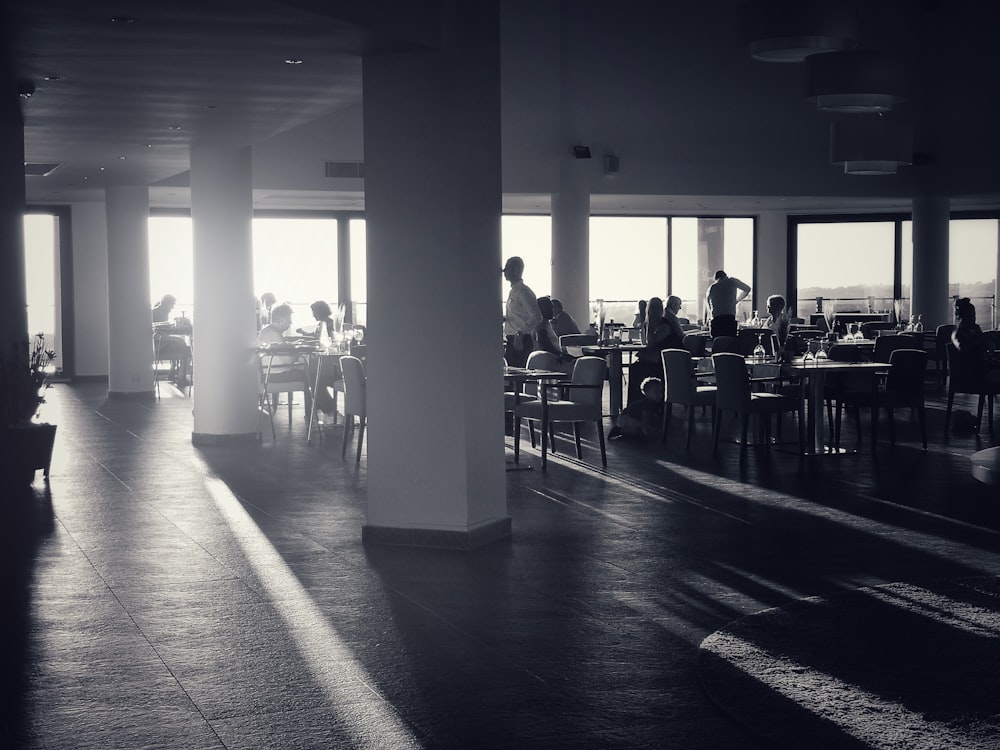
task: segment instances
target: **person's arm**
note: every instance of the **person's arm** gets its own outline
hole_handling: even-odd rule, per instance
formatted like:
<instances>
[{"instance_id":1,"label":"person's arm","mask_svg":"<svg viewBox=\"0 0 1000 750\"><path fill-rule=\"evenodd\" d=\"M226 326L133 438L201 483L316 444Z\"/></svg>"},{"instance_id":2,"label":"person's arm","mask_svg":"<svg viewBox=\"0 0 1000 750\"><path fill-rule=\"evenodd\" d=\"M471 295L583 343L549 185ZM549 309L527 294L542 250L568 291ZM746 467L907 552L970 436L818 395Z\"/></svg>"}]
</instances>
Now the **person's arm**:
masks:
<instances>
[{"instance_id":1,"label":"person's arm","mask_svg":"<svg viewBox=\"0 0 1000 750\"><path fill-rule=\"evenodd\" d=\"M735 285L741 292L737 294L736 303L738 304L742 301L747 298L752 288L747 284L736 278L732 278Z\"/></svg>"}]
</instances>

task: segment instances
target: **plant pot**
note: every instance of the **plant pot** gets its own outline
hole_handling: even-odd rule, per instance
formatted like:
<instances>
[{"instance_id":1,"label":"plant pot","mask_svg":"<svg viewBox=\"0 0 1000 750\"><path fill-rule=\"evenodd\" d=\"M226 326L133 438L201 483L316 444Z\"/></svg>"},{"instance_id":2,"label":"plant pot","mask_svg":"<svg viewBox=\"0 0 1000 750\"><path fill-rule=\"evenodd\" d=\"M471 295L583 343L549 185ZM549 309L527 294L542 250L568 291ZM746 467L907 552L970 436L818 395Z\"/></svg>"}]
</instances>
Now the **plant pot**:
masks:
<instances>
[{"instance_id":1,"label":"plant pot","mask_svg":"<svg viewBox=\"0 0 1000 750\"><path fill-rule=\"evenodd\" d=\"M10 427L0 430L0 446L0 469L5 477L9 477L16 484L31 484L36 470L42 469L46 480L48 479L57 425L32 423Z\"/></svg>"}]
</instances>

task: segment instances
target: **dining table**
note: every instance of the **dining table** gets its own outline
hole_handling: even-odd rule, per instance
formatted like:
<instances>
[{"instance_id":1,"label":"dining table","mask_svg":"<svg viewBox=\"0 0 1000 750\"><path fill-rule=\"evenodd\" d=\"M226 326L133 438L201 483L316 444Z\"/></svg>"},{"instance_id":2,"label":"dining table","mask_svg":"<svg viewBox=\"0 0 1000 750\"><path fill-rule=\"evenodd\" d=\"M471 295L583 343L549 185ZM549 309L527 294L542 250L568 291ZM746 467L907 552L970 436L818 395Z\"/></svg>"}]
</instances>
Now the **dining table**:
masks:
<instances>
[{"instance_id":1,"label":"dining table","mask_svg":"<svg viewBox=\"0 0 1000 750\"><path fill-rule=\"evenodd\" d=\"M617 417L621 412L623 405L623 392L624 371L623 356L626 352L631 356L647 347L640 343L627 343L623 344L604 344L586 345L581 348L585 355L599 356L605 359L608 364L609 398L609 409L611 417Z\"/></svg>"},{"instance_id":2,"label":"dining table","mask_svg":"<svg viewBox=\"0 0 1000 750\"><path fill-rule=\"evenodd\" d=\"M784 374L797 375L802 383L802 396L806 401L808 421L803 455L818 456L848 454L856 451L835 446L831 438L829 445L825 441L823 425L824 393L827 376L831 374L859 372L871 373L873 393L877 387L877 374L888 372L890 367L889 363L873 362L847 362L827 359L809 360L798 358L782 365L781 369Z\"/></svg>"},{"instance_id":3,"label":"dining table","mask_svg":"<svg viewBox=\"0 0 1000 750\"><path fill-rule=\"evenodd\" d=\"M548 392L553 383L566 381L568 376L565 372L552 370L533 369L505 366L504 371L505 388L508 385L514 394L514 404L515 412L524 384L529 381L537 382L542 415L541 426L541 466L543 470L547 467L548 431ZM519 442L515 433L514 440L514 456L513 465L508 467L509 470L521 469L519 451Z\"/></svg>"}]
</instances>

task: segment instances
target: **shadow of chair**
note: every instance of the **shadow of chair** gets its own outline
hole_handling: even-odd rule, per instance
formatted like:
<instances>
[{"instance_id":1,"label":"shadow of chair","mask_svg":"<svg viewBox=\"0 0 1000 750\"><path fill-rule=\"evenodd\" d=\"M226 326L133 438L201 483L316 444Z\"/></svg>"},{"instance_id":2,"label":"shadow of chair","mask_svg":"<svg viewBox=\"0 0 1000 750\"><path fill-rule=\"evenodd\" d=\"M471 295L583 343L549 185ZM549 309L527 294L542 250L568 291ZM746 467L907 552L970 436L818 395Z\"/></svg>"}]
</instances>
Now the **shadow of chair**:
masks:
<instances>
[{"instance_id":1,"label":"shadow of chair","mask_svg":"<svg viewBox=\"0 0 1000 750\"><path fill-rule=\"evenodd\" d=\"M872 447L874 452L878 437L878 409L886 409L888 418L890 443L895 444L894 410L898 408L910 408L917 411L920 426L922 447L927 448L924 384L928 356L924 349L900 348L891 352L889 359L890 367L883 386L846 392L838 401L837 413L836 442L839 447L841 414L844 407L854 407L856 427L860 445L860 409L870 408L872 424Z\"/></svg>"},{"instance_id":2,"label":"shadow of chair","mask_svg":"<svg viewBox=\"0 0 1000 750\"><path fill-rule=\"evenodd\" d=\"M577 458L582 459L582 450L580 436L580 423L593 421L596 425L600 444L602 466L607 466L605 439L602 421L602 404L603 386L606 373L606 363L602 357L583 356L575 361L571 381L559 384L562 393L560 398L548 401L547 410L548 425L542 425L542 429L549 429L549 435L553 436L552 425L558 422L568 422L573 424L574 435ZM515 412L515 457L519 451L521 418L542 422L542 403L539 399L517 405Z\"/></svg>"},{"instance_id":3,"label":"shadow of chair","mask_svg":"<svg viewBox=\"0 0 1000 750\"><path fill-rule=\"evenodd\" d=\"M687 411L687 429L686 448L689 448L694 426L695 409L699 406L712 406L712 423L714 424L717 386L711 385L699 385L695 372L691 354L687 349L665 349L661 353L665 377L664 403L661 442L665 442L668 422L674 404L683 405Z\"/></svg>"},{"instance_id":4,"label":"shadow of chair","mask_svg":"<svg viewBox=\"0 0 1000 750\"><path fill-rule=\"evenodd\" d=\"M741 452L746 448L749 416L754 415L764 420L765 445L770 443L770 415L774 414L780 419L781 413L794 412L798 415L799 448L801 452L804 440L801 399L769 392L753 392L744 357L739 354L726 352L712 356L717 386L715 417L713 423L713 455L717 452L723 411L738 413L741 419Z\"/></svg>"},{"instance_id":5,"label":"shadow of chair","mask_svg":"<svg viewBox=\"0 0 1000 750\"><path fill-rule=\"evenodd\" d=\"M342 458L346 456L346 449L350 434L354 428L356 416L358 421L356 463L360 463L364 435L366 423L367 382L364 366L359 358L350 355L346 355L340 358L340 362L344 384L344 410L345 414L342 447Z\"/></svg>"},{"instance_id":6,"label":"shadow of chair","mask_svg":"<svg viewBox=\"0 0 1000 750\"><path fill-rule=\"evenodd\" d=\"M1000 384L990 382L987 377L987 369L982 361L958 350L950 341L946 346L948 366L948 395L944 429L947 436L951 419L955 394L979 395L975 427L976 432L980 431L984 404L988 403L988 431L993 432L994 397L1000 393Z\"/></svg>"}]
</instances>

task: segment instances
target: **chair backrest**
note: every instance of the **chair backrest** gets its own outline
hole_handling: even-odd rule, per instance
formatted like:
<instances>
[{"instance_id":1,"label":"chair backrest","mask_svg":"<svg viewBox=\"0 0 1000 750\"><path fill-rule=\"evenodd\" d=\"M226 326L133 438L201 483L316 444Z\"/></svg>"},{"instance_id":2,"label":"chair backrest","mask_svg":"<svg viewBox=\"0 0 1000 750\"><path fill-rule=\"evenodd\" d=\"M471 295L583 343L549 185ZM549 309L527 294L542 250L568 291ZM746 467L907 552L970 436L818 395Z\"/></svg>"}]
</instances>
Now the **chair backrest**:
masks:
<instances>
[{"instance_id":1,"label":"chair backrest","mask_svg":"<svg viewBox=\"0 0 1000 750\"><path fill-rule=\"evenodd\" d=\"M861 352L858 347L845 344L835 344L828 350L828 357L832 360L844 362L857 362L861 360Z\"/></svg>"},{"instance_id":2,"label":"chair backrest","mask_svg":"<svg viewBox=\"0 0 1000 750\"><path fill-rule=\"evenodd\" d=\"M981 393L985 387L986 380L984 363L976 357L959 350L949 341L946 346L949 376L949 391L955 393Z\"/></svg>"},{"instance_id":3,"label":"chair backrest","mask_svg":"<svg viewBox=\"0 0 1000 750\"><path fill-rule=\"evenodd\" d=\"M873 361L880 362L889 362L892 352L898 349L923 349L922 342L912 335L901 334L893 335L879 336L875 341L873 355Z\"/></svg>"},{"instance_id":4,"label":"chair backrest","mask_svg":"<svg viewBox=\"0 0 1000 750\"><path fill-rule=\"evenodd\" d=\"M686 334L683 339L683 347L689 352L691 356L696 356L700 357L705 356L708 340L708 336L701 334Z\"/></svg>"},{"instance_id":5,"label":"chair backrest","mask_svg":"<svg viewBox=\"0 0 1000 750\"><path fill-rule=\"evenodd\" d=\"M874 331L894 330L895 324L886 322L872 321L861 323L861 331L865 339L870 339L874 338Z\"/></svg>"},{"instance_id":6,"label":"chair backrest","mask_svg":"<svg viewBox=\"0 0 1000 750\"><path fill-rule=\"evenodd\" d=\"M576 403L588 404L594 406L596 418L600 418L603 395L603 385L605 378L607 366L604 358L592 356L585 356L577 359L574 364L571 381L574 385L592 386L587 388L569 388L568 399Z\"/></svg>"},{"instance_id":7,"label":"chair backrest","mask_svg":"<svg viewBox=\"0 0 1000 750\"><path fill-rule=\"evenodd\" d=\"M660 351L665 375L665 382L664 401L674 404L694 405L697 383L694 373L691 353L686 349L677 349L673 348Z\"/></svg>"},{"instance_id":8,"label":"chair backrest","mask_svg":"<svg viewBox=\"0 0 1000 750\"><path fill-rule=\"evenodd\" d=\"M543 370L559 370L561 362L558 356L550 352L542 350L538 350L530 353L527 358L526 369Z\"/></svg>"},{"instance_id":9,"label":"chair backrest","mask_svg":"<svg viewBox=\"0 0 1000 750\"><path fill-rule=\"evenodd\" d=\"M951 340L951 336L955 329L955 324L945 324L937 326L935 330L935 348L939 359L943 359L947 357L946 350L946 346Z\"/></svg>"},{"instance_id":10,"label":"chair backrest","mask_svg":"<svg viewBox=\"0 0 1000 750\"><path fill-rule=\"evenodd\" d=\"M343 375L344 385L344 408L345 414L352 414L361 417L366 417L366 398L367 386L366 375L362 361L358 358L350 355L340 357L340 364Z\"/></svg>"},{"instance_id":11,"label":"chair backrest","mask_svg":"<svg viewBox=\"0 0 1000 750\"><path fill-rule=\"evenodd\" d=\"M738 351L737 342L737 337L725 336L717 336L712 339L712 351L713 355L717 353L735 353Z\"/></svg>"},{"instance_id":12,"label":"chair backrest","mask_svg":"<svg viewBox=\"0 0 1000 750\"><path fill-rule=\"evenodd\" d=\"M726 352L712 355L717 388L716 403L719 410L743 411L751 398L750 384L745 361L743 356L739 354Z\"/></svg>"},{"instance_id":13,"label":"chair backrest","mask_svg":"<svg viewBox=\"0 0 1000 750\"><path fill-rule=\"evenodd\" d=\"M903 348L894 350L890 355L889 362L891 366L886 381L886 390L918 400L922 401L924 392L924 380L927 362L927 352L922 349Z\"/></svg>"}]
</instances>

